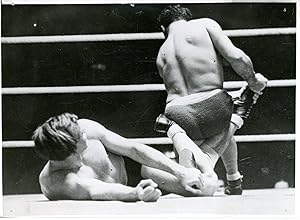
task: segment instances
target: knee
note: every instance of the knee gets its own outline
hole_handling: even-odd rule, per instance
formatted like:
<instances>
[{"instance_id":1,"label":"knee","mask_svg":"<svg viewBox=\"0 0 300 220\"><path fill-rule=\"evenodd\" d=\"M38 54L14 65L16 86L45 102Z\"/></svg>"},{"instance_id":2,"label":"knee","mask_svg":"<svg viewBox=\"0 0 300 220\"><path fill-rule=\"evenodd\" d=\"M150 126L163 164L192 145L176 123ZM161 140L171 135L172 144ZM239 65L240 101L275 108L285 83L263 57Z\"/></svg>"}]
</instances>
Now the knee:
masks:
<instances>
[{"instance_id":1,"label":"knee","mask_svg":"<svg viewBox=\"0 0 300 220\"><path fill-rule=\"evenodd\" d=\"M206 176L204 180L204 185L202 189L203 195L206 196L213 196L216 191L217 191L218 187L218 177L214 171L213 173L206 175L204 176Z\"/></svg>"},{"instance_id":2,"label":"knee","mask_svg":"<svg viewBox=\"0 0 300 220\"><path fill-rule=\"evenodd\" d=\"M213 196L214 194L217 190L217 185L215 184L207 186L206 185L205 189L202 190L204 196Z\"/></svg>"},{"instance_id":3,"label":"knee","mask_svg":"<svg viewBox=\"0 0 300 220\"><path fill-rule=\"evenodd\" d=\"M229 128L224 134L222 139L221 140L221 144L225 146L223 147L227 147L230 143L233 137L233 134L230 130Z\"/></svg>"},{"instance_id":4,"label":"knee","mask_svg":"<svg viewBox=\"0 0 300 220\"><path fill-rule=\"evenodd\" d=\"M224 146L224 147L229 144L230 141L233 135L232 134L229 130L230 129L225 129L224 131L219 134L213 137L206 141L207 144L213 148L217 146Z\"/></svg>"}]
</instances>

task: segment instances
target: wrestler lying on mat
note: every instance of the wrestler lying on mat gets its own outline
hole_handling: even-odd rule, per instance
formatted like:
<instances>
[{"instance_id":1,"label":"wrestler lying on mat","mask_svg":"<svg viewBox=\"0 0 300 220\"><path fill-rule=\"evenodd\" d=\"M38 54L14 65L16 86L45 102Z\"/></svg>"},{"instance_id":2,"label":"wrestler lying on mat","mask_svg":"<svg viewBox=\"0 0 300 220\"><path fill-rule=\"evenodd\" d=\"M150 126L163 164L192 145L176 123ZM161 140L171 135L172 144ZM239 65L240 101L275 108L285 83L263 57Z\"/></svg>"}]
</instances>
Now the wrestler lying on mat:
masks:
<instances>
[{"instance_id":1,"label":"wrestler lying on mat","mask_svg":"<svg viewBox=\"0 0 300 220\"><path fill-rule=\"evenodd\" d=\"M216 186L210 189L209 182L205 183L206 190L202 191L204 183L202 182L203 176L212 174L206 173L202 174L198 169L184 167L168 158L162 153L155 149L145 145L131 141L107 129L100 124L94 121L86 119L78 119L76 115L68 113L64 113L50 118L36 129L33 135L33 139L35 144L35 151L43 159L49 160L41 172L39 178L41 189L44 195L51 200L63 200L67 199L78 200L110 200L133 201L141 200L147 202L152 202L157 200L161 195L161 191L156 183L149 179L141 180L137 185L131 186L127 186L127 182L128 178L123 156L128 157L141 164L141 175L146 177L149 167L159 170L172 177L172 186L167 182L161 184L160 188L167 192L174 193L178 193L185 196L194 196L211 195L214 191Z\"/></svg>"},{"instance_id":2,"label":"wrestler lying on mat","mask_svg":"<svg viewBox=\"0 0 300 220\"><path fill-rule=\"evenodd\" d=\"M158 53L157 60L157 66L159 73L163 79L167 92L167 96L165 112L157 118L155 129L160 132L166 132L173 142L175 150L179 156L179 163L187 167L197 167L203 172L208 172L212 173L217 160L221 157L225 167L228 184L224 192L229 195L242 193L241 176L238 170L237 157L237 148L233 133L243 125L243 119L247 118L253 105L261 94L267 83L267 79L262 74L255 74L251 60L243 51L236 47L232 43L222 30L218 23L208 18L192 19L192 15L189 9L177 5L168 7L161 12L158 18L159 24L166 38ZM248 84L241 92L240 96L235 101L223 88L224 78L223 74L222 57L228 62L236 73L244 79ZM197 141L197 146L193 141Z\"/></svg>"}]
</instances>

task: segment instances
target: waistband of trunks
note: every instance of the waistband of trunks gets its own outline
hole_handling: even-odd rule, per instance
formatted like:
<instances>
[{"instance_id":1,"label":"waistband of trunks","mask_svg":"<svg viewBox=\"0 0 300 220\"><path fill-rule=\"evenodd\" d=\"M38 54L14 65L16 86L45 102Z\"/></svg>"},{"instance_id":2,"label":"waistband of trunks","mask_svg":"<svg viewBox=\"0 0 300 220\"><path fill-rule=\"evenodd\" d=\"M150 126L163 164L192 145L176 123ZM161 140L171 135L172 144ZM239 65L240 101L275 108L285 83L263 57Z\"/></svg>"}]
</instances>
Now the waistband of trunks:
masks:
<instances>
[{"instance_id":1,"label":"waistband of trunks","mask_svg":"<svg viewBox=\"0 0 300 220\"><path fill-rule=\"evenodd\" d=\"M181 97L175 99L168 103L167 103L166 107L168 107L178 105L184 105L196 103L200 101L203 101L215 95L220 92L225 91L221 89L215 89L213 90L196 93Z\"/></svg>"}]
</instances>

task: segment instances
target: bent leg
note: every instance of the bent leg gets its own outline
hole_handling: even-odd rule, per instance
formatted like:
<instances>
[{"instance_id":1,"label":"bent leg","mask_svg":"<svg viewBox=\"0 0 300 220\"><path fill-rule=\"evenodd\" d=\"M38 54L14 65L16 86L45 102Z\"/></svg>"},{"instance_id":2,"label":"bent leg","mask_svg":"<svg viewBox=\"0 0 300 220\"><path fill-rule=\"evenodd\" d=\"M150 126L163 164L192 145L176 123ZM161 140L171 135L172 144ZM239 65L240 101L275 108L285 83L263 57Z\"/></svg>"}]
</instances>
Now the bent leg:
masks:
<instances>
[{"instance_id":1,"label":"bent leg","mask_svg":"<svg viewBox=\"0 0 300 220\"><path fill-rule=\"evenodd\" d=\"M212 169L214 169L215 166L221 154L225 151L226 147L227 146L228 146L232 137L231 129L229 128L227 129L226 129L221 133L205 140L200 142L196 141L195 142L200 150L204 153L205 156L208 160ZM202 159L200 158L196 160L197 162Z\"/></svg>"},{"instance_id":2,"label":"bent leg","mask_svg":"<svg viewBox=\"0 0 300 220\"><path fill-rule=\"evenodd\" d=\"M193 167L192 163L193 157L194 156L196 161L195 161L197 166L193 166L199 169L202 173L211 172L213 171L213 168L210 163L207 157L197 145L195 142L190 139L186 133L179 132L174 135L173 135L172 139L174 147L178 153L179 157L179 164L180 164L186 167ZM189 152L191 152L190 157L188 156ZM202 142L204 141L203 139Z\"/></svg>"},{"instance_id":3,"label":"bent leg","mask_svg":"<svg viewBox=\"0 0 300 220\"><path fill-rule=\"evenodd\" d=\"M165 193L163 194L172 193L188 197L194 196L195 195L190 192L185 190L181 183L179 179L173 175L167 172L157 169L149 167L143 165L141 171L141 176L144 178L151 179L158 184L158 187ZM204 196L212 196L215 192L217 188L217 176L215 175L207 175L204 180L205 187L201 190L203 194L201 195Z\"/></svg>"},{"instance_id":4,"label":"bent leg","mask_svg":"<svg viewBox=\"0 0 300 220\"><path fill-rule=\"evenodd\" d=\"M229 181L240 179L240 174L238 170L238 151L236 142L234 138L234 133L237 131L238 127L233 123L231 123L229 128L227 131L227 133L223 133L223 138L218 135L218 136L208 139L199 147L204 149L206 148L210 149L208 148L216 149L216 150L221 157L223 163L226 171L226 176ZM216 163L218 158L213 159L213 165L215 166ZM219 146L217 145L220 144Z\"/></svg>"},{"instance_id":5,"label":"bent leg","mask_svg":"<svg viewBox=\"0 0 300 220\"><path fill-rule=\"evenodd\" d=\"M220 155L226 170L226 177L228 181L230 181L237 180L241 178L241 176L238 170L238 151L236 142L234 138L234 135L236 131L242 127L243 123L243 121L241 117L235 114L232 115L232 116L230 125L228 133L228 139L230 140L228 144L226 143L224 150L222 151Z\"/></svg>"},{"instance_id":6,"label":"bent leg","mask_svg":"<svg viewBox=\"0 0 300 220\"><path fill-rule=\"evenodd\" d=\"M201 172L206 174L210 173L215 174L214 167L221 154L224 163L226 171L230 169L230 173L227 176L229 181L232 178L240 177L238 170L237 155L237 148L233 138L232 142L233 135L237 129L241 127L243 123L242 119L238 120L232 116L232 121L227 129L224 129L221 133L210 138L205 140L201 140L196 143L192 140L190 138L180 126L174 123L169 129L167 133L172 140L175 148L179 154L179 163L186 167L195 167L201 170ZM224 151L226 153L223 155ZM231 176L231 172L233 173Z\"/></svg>"},{"instance_id":7,"label":"bent leg","mask_svg":"<svg viewBox=\"0 0 300 220\"><path fill-rule=\"evenodd\" d=\"M208 146L215 150L221 157L225 167L226 171L230 171L230 174L238 172L237 171L237 148L236 143L234 139L234 135L236 131L242 127L243 123L243 122L242 118L237 115L233 114L231 120L229 128L225 131L218 135L214 137L208 139L201 145L203 146L207 145ZM214 161L215 163L218 161ZM232 165L235 164L234 166Z\"/></svg>"},{"instance_id":8,"label":"bent leg","mask_svg":"<svg viewBox=\"0 0 300 220\"><path fill-rule=\"evenodd\" d=\"M226 172L226 175L227 185L225 189L225 194L232 195L238 195L242 194L242 179L241 181L242 176L239 171L238 168L238 151L236 142L233 135L237 129L239 128L231 122L231 127L229 131L232 135L231 137L232 137L229 144L222 153L221 156Z\"/></svg>"},{"instance_id":9,"label":"bent leg","mask_svg":"<svg viewBox=\"0 0 300 220\"><path fill-rule=\"evenodd\" d=\"M219 154L221 155L226 149L230 143L233 136L236 131L242 127L243 123L244 123L242 118L235 114L233 114L231 118L231 121L227 129L223 130L224 131L217 135L207 139L204 143L205 144L209 146L213 149Z\"/></svg>"},{"instance_id":10,"label":"bent leg","mask_svg":"<svg viewBox=\"0 0 300 220\"><path fill-rule=\"evenodd\" d=\"M194 167L199 169L203 173L214 173L214 167L219 157L218 153L213 150L215 146L219 146L224 143L225 140L227 140L227 136L228 130L224 130L222 133L211 138L206 140L202 140L195 142L189 137L179 125L173 124L169 129L167 133L170 138L172 139L174 148L178 152L179 158L179 164L180 164L186 167ZM202 151L205 150L205 152Z\"/></svg>"},{"instance_id":11,"label":"bent leg","mask_svg":"<svg viewBox=\"0 0 300 220\"><path fill-rule=\"evenodd\" d=\"M222 153L221 158L224 164L226 171L228 181L229 180L235 180L233 179L228 178L228 176L238 173L238 165L237 160L238 162L238 156L237 145L235 140L233 136L230 143L224 152Z\"/></svg>"},{"instance_id":12,"label":"bent leg","mask_svg":"<svg viewBox=\"0 0 300 220\"><path fill-rule=\"evenodd\" d=\"M151 179L156 183L157 183L159 188L163 191L164 194L171 193L173 193L184 196L192 196L194 195L190 192L186 191L180 182L180 180L175 176L167 172L157 169L149 167L142 165L141 172L141 176L146 179Z\"/></svg>"},{"instance_id":13,"label":"bent leg","mask_svg":"<svg viewBox=\"0 0 300 220\"><path fill-rule=\"evenodd\" d=\"M238 168L238 154L237 145L235 140L234 137L233 137L229 145L226 149L221 156L226 172L227 185L225 189L225 194L232 195L241 195L242 193L242 176L239 171Z\"/></svg>"}]
</instances>

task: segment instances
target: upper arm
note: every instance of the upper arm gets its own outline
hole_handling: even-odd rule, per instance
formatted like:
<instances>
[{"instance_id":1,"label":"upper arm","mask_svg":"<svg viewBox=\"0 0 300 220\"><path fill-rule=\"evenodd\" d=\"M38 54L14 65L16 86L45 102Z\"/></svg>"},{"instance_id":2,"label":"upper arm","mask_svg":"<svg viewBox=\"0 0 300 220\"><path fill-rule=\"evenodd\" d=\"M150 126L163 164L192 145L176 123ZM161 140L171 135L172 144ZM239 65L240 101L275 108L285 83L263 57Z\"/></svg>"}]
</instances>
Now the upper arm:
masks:
<instances>
[{"instance_id":1,"label":"upper arm","mask_svg":"<svg viewBox=\"0 0 300 220\"><path fill-rule=\"evenodd\" d=\"M162 74L163 62L161 53L161 49L160 49L156 59L156 64L158 71L159 74L162 78Z\"/></svg>"},{"instance_id":2,"label":"upper arm","mask_svg":"<svg viewBox=\"0 0 300 220\"><path fill-rule=\"evenodd\" d=\"M40 178L40 181L41 189L44 195L50 200L61 200L70 199L79 200L90 199L89 188L87 187L82 187L79 183L79 179L76 174L73 173L65 174L61 172L57 172L52 174L52 175L48 177ZM81 182L86 180L84 180L82 178Z\"/></svg>"},{"instance_id":3,"label":"upper arm","mask_svg":"<svg viewBox=\"0 0 300 220\"><path fill-rule=\"evenodd\" d=\"M113 200L130 201L134 201L138 200L135 188L126 186L118 183L107 183L97 179L89 178L79 177L75 174L71 174L66 181L66 187L65 192L68 193L71 199L86 200L104 200L109 201Z\"/></svg>"},{"instance_id":4,"label":"upper arm","mask_svg":"<svg viewBox=\"0 0 300 220\"><path fill-rule=\"evenodd\" d=\"M104 126L97 122L92 120L86 119L79 119L77 122L79 125L82 131L86 134L88 139L101 139L101 137L106 131L107 130Z\"/></svg>"},{"instance_id":5,"label":"upper arm","mask_svg":"<svg viewBox=\"0 0 300 220\"><path fill-rule=\"evenodd\" d=\"M78 123L89 139L96 139L100 140L103 145L104 145L106 149L113 153L118 154L123 156L127 156L131 154L131 150L134 143L123 137L107 129L99 123L98 122L86 119L79 119Z\"/></svg>"},{"instance_id":6,"label":"upper arm","mask_svg":"<svg viewBox=\"0 0 300 220\"><path fill-rule=\"evenodd\" d=\"M74 199L83 200L91 199L90 188L91 190L91 185L89 179L84 178L80 178L75 174L71 174L66 177L64 184L62 184L63 191L70 199Z\"/></svg>"},{"instance_id":7,"label":"upper arm","mask_svg":"<svg viewBox=\"0 0 300 220\"><path fill-rule=\"evenodd\" d=\"M108 188L110 188L110 184L97 179L89 178L78 177L76 174L72 174L67 177L66 178L64 185L64 191L70 199L83 200L107 200L109 192L112 191Z\"/></svg>"},{"instance_id":8,"label":"upper arm","mask_svg":"<svg viewBox=\"0 0 300 220\"><path fill-rule=\"evenodd\" d=\"M234 61L232 60L240 59L243 53L242 52L239 48L235 47L229 38L223 31L219 24L215 21L207 18L203 20L203 22L217 51L229 62Z\"/></svg>"},{"instance_id":9,"label":"upper arm","mask_svg":"<svg viewBox=\"0 0 300 220\"><path fill-rule=\"evenodd\" d=\"M136 144L136 143L113 132L109 130L106 130L103 134L100 140L104 145L106 149L113 153L118 154L124 156L130 157L131 158L133 151L134 147Z\"/></svg>"}]
</instances>

